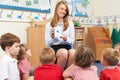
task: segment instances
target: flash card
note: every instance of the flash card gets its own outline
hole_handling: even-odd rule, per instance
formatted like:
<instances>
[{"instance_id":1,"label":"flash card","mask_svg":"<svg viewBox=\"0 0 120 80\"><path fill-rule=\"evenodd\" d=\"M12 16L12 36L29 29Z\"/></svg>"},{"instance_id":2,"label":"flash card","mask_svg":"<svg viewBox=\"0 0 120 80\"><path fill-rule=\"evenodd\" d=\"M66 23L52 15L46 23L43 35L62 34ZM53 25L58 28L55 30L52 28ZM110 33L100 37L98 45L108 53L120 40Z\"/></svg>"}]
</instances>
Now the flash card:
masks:
<instances>
[{"instance_id":1,"label":"flash card","mask_svg":"<svg viewBox=\"0 0 120 80\"><path fill-rule=\"evenodd\" d=\"M55 27L55 37L60 37L62 33L61 28L59 27Z\"/></svg>"}]
</instances>

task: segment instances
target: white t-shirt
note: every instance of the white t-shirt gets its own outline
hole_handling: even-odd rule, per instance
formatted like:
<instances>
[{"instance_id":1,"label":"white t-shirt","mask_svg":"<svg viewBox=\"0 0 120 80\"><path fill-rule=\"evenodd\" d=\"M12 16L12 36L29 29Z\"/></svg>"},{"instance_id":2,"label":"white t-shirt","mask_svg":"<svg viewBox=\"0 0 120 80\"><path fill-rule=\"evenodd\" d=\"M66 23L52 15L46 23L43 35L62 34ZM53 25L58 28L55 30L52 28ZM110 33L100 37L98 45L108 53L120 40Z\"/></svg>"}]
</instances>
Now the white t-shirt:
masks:
<instances>
[{"instance_id":1,"label":"white t-shirt","mask_svg":"<svg viewBox=\"0 0 120 80\"><path fill-rule=\"evenodd\" d=\"M17 66L17 60L13 58L12 58L9 56L5 54L4 54L0 62L0 80L8 79L9 80L20 80L18 67Z\"/></svg>"}]
</instances>

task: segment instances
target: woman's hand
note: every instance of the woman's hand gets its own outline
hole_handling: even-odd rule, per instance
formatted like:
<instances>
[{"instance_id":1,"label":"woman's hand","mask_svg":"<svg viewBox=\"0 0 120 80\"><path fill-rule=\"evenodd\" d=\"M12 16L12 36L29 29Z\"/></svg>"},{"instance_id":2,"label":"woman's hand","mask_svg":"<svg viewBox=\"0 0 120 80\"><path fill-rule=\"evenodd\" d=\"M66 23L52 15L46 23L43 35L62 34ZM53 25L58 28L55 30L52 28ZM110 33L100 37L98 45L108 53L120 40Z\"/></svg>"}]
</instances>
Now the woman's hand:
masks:
<instances>
[{"instance_id":1,"label":"woman's hand","mask_svg":"<svg viewBox=\"0 0 120 80\"><path fill-rule=\"evenodd\" d=\"M65 42L67 40L67 36L66 35L63 35L59 37L62 38Z\"/></svg>"},{"instance_id":2,"label":"woman's hand","mask_svg":"<svg viewBox=\"0 0 120 80\"><path fill-rule=\"evenodd\" d=\"M51 31L51 37L54 38L54 28L52 28Z\"/></svg>"}]
</instances>

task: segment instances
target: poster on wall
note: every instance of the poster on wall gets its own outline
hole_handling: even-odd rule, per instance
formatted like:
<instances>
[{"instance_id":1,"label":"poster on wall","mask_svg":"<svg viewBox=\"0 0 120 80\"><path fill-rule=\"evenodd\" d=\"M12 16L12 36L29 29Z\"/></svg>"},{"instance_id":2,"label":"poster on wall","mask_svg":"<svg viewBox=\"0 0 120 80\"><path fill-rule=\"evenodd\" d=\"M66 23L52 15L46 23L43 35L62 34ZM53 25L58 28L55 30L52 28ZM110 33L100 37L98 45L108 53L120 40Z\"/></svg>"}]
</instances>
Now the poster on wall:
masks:
<instances>
[{"instance_id":1,"label":"poster on wall","mask_svg":"<svg viewBox=\"0 0 120 80\"><path fill-rule=\"evenodd\" d=\"M50 0L0 0L0 8L7 9L19 10L26 11L39 12L51 13L50 12Z\"/></svg>"},{"instance_id":2,"label":"poster on wall","mask_svg":"<svg viewBox=\"0 0 120 80\"><path fill-rule=\"evenodd\" d=\"M67 3L70 11L70 15L73 16L87 17L90 15L91 9L91 5L90 0L65 0Z\"/></svg>"}]
</instances>

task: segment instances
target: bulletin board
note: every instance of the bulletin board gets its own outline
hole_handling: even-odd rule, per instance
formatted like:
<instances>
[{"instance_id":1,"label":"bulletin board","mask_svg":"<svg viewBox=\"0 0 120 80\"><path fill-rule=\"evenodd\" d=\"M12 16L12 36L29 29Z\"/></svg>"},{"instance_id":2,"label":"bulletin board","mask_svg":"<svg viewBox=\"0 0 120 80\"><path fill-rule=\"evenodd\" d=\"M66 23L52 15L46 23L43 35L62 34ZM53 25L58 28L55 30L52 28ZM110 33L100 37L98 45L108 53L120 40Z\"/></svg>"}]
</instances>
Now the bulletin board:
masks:
<instances>
[{"instance_id":1,"label":"bulletin board","mask_svg":"<svg viewBox=\"0 0 120 80\"><path fill-rule=\"evenodd\" d=\"M7 9L19 10L26 11L39 12L51 13L50 12L50 0L0 0L0 8Z\"/></svg>"},{"instance_id":2,"label":"bulletin board","mask_svg":"<svg viewBox=\"0 0 120 80\"><path fill-rule=\"evenodd\" d=\"M76 16L85 17L89 17L89 16L91 13L92 9L91 4L91 0L64 0L67 2L69 9L71 17L72 16Z\"/></svg>"}]
</instances>

